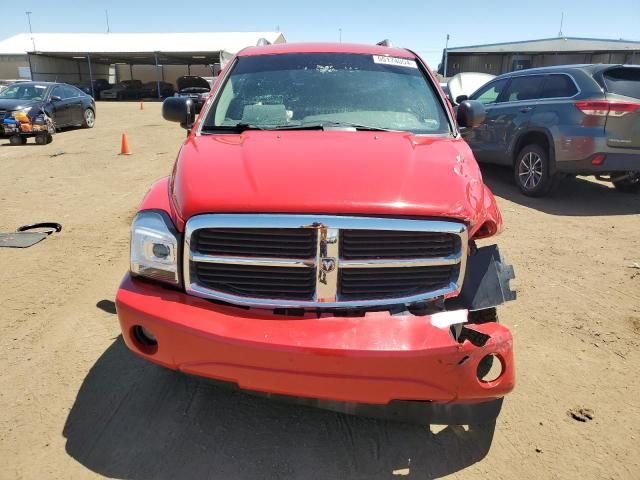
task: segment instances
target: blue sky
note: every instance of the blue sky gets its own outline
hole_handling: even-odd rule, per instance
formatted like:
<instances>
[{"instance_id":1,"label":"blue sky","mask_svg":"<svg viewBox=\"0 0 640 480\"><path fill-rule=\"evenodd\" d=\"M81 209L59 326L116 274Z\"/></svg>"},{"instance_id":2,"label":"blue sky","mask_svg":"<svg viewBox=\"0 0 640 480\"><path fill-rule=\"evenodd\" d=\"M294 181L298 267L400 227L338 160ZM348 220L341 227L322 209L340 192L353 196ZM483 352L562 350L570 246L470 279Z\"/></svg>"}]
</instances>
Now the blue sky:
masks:
<instances>
[{"instance_id":1,"label":"blue sky","mask_svg":"<svg viewBox=\"0 0 640 480\"><path fill-rule=\"evenodd\" d=\"M279 27L289 42L310 41L338 41L340 28L344 42L373 43L389 37L396 46L407 47L417 51L435 68L439 62L447 33L451 35L449 46L457 46L552 37L558 35L561 12L565 11L563 32L565 36L640 40L640 0L609 0L605 2L590 0L517 0L433 1L429 0L343 1L325 0L312 2L268 0L218 1L176 1L156 0L141 2L115 0L103 1L84 0L80 1L57 0L51 1L5 0L0 11L0 39L28 30L25 11L32 11L33 32L104 32L106 28L104 9L108 7L111 32L259 31L272 31Z\"/></svg>"}]
</instances>

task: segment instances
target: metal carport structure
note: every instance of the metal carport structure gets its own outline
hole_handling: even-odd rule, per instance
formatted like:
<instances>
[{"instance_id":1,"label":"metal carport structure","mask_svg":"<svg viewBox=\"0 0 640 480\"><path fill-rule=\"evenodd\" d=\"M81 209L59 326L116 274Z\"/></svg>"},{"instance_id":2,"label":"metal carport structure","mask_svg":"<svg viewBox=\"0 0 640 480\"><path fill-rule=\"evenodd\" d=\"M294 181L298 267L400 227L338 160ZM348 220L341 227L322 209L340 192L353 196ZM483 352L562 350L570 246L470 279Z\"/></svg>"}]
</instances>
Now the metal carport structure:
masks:
<instances>
[{"instance_id":1,"label":"metal carport structure","mask_svg":"<svg viewBox=\"0 0 640 480\"><path fill-rule=\"evenodd\" d=\"M256 45L260 42L277 43L285 43L285 38L281 32L206 32L204 33L95 33L83 34L67 33L63 34L53 33L26 35L28 60L32 79L43 81L82 82L87 79L93 91L93 79L108 77L110 65L129 65L133 77L133 66L142 65L154 66L158 97L161 96L162 67L166 65L184 65L190 70L192 65L224 65L235 53L243 48Z\"/></svg>"}]
</instances>

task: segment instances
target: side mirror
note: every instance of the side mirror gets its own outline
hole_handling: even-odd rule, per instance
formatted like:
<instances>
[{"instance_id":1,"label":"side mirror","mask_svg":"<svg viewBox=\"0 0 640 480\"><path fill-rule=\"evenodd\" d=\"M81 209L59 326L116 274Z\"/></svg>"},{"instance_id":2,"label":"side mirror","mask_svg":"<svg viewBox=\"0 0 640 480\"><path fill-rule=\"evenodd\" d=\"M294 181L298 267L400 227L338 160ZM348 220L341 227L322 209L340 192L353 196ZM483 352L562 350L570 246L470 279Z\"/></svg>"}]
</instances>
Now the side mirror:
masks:
<instances>
[{"instance_id":1,"label":"side mirror","mask_svg":"<svg viewBox=\"0 0 640 480\"><path fill-rule=\"evenodd\" d=\"M169 97L163 101L162 108L162 117L166 120L180 123L181 127L190 130L195 120L195 110L193 102L190 98L182 97Z\"/></svg>"},{"instance_id":2,"label":"side mirror","mask_svg":"<svg viewBox=\"0 0 640 480\"><path fill-rule=\"evenodd\" d=\"M472 128L479 126L485 120L486 112L483 104L474 100L463 100L458 107L456 116L459 127Z\"/></svg>"},{"instance_id":3,"label":"side mirror","mask_svg":"<svg viewBox=\"0 0 640 480\"><path fill-rule=\"evenodd\" d=\"M62 100L60 96L54 96L56 95L52 96L51 95L50 100L53 102L57 102Z\"/></svg>"},{"instance_id":4,"label":"side mirror","mask_svg":"<svg viewBox=\"0 0 640 480\"><path fill-rule=\"evenodd\" d=\"M465 101L468 100L468 95L460 95L456 97L455 102L456 104L460 104Z\"/></svg>"}]
</instances>

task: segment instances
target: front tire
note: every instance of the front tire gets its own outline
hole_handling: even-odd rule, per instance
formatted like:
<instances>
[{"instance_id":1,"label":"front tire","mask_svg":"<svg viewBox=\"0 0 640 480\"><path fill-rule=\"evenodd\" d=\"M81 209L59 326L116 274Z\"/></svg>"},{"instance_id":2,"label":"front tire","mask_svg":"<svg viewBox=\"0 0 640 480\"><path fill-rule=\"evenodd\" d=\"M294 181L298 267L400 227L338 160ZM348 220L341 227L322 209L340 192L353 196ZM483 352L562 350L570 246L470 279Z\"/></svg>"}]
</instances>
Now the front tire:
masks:
<instances>
[{"instance_id":1,"label":"front tire","mask_svg":"<svg viewBox=\"0 0 640 480\"><path fill-rule=\"evenodd\" d=\"M53 140L53 136L49 133L43 133L45 134L40 134L36 136L36 143L39 145L43 145L50 144Z\"/></svg>"},{"instance_id":2,"label":"front tire","mask_svg":"<svg viewBox=\"0 0 640 480\"><path fill-rule=\"evenodd\" d=\"M27 138L20 135L12 135L9 139L10 145L14 146L25 145L27 142Z\"/></svg>"},{"instance_id":3,"label":"front tire","mask_svg":"<svg viewBox=\"0 0 640 480\"><path fill-rule=\"evenodd\" d=\"M529 144L522 149L516 158L514 169L514 179L516 184L522 193L528 196L535 197L542 197L551 192L556 185L558 177L557 174L551 174L551 168L549 154L546 149L537 144Z\"/></svg>"},{"instance_id":4,"label":"front tire","mask_svg":"<svg viewBox=\"0 0 640 480\"><path fill-rule=\"evenodd\" d=\"M617 191L625 193L640 193L640 172L635 172L635 174L629 177L619 181L613 181L613 185Z\"/></svg>"},{"instance_id":5,"label":"front tire","mask_svg":"<svg viewBox=\"0 0 640 480\"><path fill-rule=\"evenodd\" d=\"M83 120L82 127L85 128L93 128L95 124L95 114L93 110L89 108L86 108L83 114Z\"/></svg>"}]
</instances>

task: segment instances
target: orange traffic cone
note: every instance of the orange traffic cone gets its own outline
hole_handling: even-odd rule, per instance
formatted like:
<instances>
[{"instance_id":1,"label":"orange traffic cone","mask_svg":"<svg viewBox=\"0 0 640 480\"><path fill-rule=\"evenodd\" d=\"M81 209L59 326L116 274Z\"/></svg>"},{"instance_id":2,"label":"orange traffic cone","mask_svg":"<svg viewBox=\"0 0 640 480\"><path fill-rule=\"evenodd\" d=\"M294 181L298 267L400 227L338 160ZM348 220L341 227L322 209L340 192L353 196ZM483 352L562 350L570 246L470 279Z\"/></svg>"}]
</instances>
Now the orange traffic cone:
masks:
<instances>
[{"instance_id":1,"label":"orange traffic cone","mask_svg":"<svg viewBox=\"0 0 640 480\"><path fill-rule=\"evenodd\" d=\"M120 155L131 155L126 134L124 133L122 134L121 145L121 150Z\"/></svg>"},{"instance_id":2,"label":"orange traffic cone","mask_svg":"<svg viewBox=\"0 0 640 480\"><path fill-rule=\"evenodd\" d=\"M140 110L144 110L144 105L142 99L140 102Z\"/></svg>"}]
</instances>

